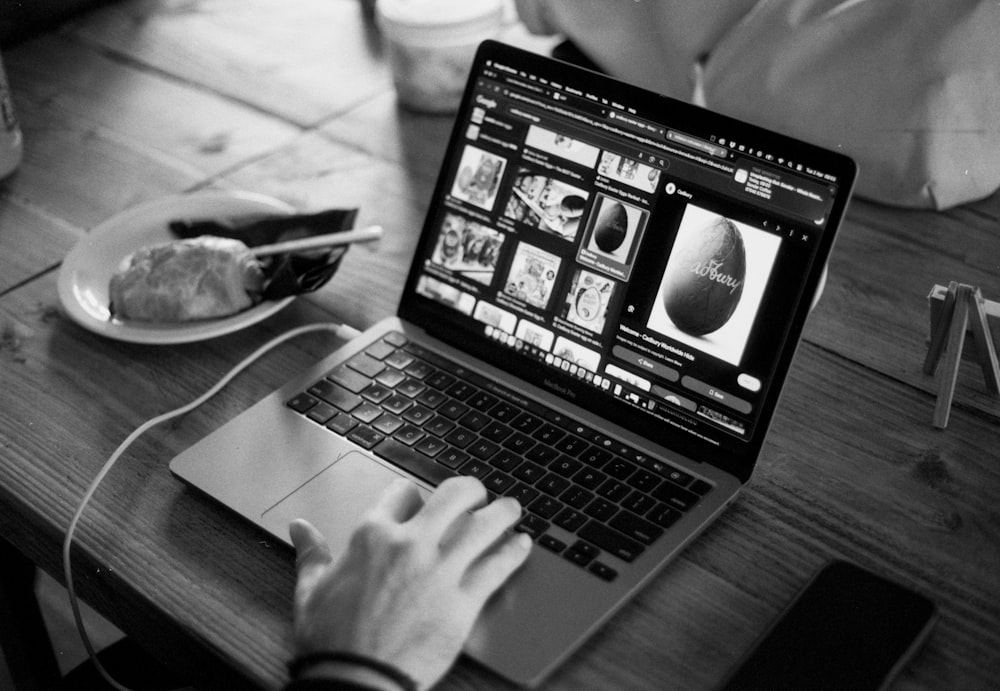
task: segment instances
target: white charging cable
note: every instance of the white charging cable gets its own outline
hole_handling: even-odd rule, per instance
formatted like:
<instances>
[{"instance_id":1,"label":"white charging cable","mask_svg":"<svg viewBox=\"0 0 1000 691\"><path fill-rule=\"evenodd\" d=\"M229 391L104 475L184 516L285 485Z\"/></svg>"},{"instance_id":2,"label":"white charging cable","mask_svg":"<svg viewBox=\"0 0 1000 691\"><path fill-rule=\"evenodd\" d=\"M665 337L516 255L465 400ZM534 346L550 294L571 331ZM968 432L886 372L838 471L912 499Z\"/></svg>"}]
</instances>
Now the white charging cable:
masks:
<instances>
[{"instance_id":1,"label":"white charging cable","mask_svg":"<svg viewBox=\"0 0 1000 691\"><path fill-rule=\"evenodd\" d=\"M83 622L73 580L71 557L71 546L76 527L86 507L99 485L124 452L137 438L156 425L187 413L201 405L215 395L240 373L272 349L289 340L304 334L321 331L330 331L343 340L348 340L358 335L359 331L347 325L331 323L321 323L294 328L276 337L255 351L230 370L213 386L198 398L183 406L148 420L133 431L109 457L86 491L69 525L63 544L63 556L64 574L70 603L77 628L88 655L100 676L112 687L121 691L131 691L113 679L100 662Z\"/></svg>"}]
</instances>

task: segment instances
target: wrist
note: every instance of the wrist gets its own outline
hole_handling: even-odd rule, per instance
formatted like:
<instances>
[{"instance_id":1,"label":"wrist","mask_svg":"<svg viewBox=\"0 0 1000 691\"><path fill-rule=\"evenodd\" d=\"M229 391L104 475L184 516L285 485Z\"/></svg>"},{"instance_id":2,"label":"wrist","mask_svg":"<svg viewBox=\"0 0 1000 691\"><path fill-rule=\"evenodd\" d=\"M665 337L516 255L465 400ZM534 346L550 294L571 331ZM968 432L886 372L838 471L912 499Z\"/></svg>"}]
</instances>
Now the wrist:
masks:
<instances>
[{"instance_id":1,"label":"wrist","mask_svg":"<svg viewBox=\"0 0 1000 691\"><path fill-rule=\"evenodd\" d=\"M412 678L394 666L367 656L353 653L333 651L321 651L298 656L289 665L290 676L295 680L332 679L347 681L367 687L377 691L417 691L418 685Z\"/></svg>"}]
</instances>

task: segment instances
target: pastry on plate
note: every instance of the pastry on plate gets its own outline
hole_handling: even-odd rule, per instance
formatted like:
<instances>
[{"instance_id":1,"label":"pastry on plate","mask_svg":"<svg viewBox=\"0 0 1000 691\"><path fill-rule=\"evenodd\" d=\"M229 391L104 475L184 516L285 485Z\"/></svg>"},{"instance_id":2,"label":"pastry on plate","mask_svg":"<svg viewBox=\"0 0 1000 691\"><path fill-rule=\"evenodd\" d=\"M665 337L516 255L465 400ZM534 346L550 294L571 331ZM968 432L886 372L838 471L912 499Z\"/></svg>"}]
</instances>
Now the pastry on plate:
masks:
<instances>
[{"instance_id":1,"label":"pastry on plate","mask_svg":"<svg viewBox=\"0 0 1000 691\"><path fill-rule=\"evenodd\" d=\"M238 313L260 302L264 279L264 274L258 261L242 241L210 235L147 246L126 257L111 278L109 289L110 310L113 318L125 320L172 323L221 318Z\"/></svg>"}]
</instances>

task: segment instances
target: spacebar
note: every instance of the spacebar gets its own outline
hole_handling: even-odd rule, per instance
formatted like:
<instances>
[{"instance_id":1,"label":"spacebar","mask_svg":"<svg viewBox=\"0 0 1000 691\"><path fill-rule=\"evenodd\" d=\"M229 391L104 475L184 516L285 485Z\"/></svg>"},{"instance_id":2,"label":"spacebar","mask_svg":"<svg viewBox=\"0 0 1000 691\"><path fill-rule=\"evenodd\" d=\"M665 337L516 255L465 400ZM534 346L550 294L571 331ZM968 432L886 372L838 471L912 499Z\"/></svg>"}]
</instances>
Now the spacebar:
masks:
<instances>
[{"instance_id":1,"label":"spacebar","mask_svg":"<svg viewBox=\"0 0 1000 691\"><path fill-rule=\"evenodd\" d=\"M373 451L379 456L413 474L431 484L436 486L448 478L457 475L452 470L436 462L413 448L400 443L392 439L385 439L374 447Z\"/></svg>"}]
</instances>

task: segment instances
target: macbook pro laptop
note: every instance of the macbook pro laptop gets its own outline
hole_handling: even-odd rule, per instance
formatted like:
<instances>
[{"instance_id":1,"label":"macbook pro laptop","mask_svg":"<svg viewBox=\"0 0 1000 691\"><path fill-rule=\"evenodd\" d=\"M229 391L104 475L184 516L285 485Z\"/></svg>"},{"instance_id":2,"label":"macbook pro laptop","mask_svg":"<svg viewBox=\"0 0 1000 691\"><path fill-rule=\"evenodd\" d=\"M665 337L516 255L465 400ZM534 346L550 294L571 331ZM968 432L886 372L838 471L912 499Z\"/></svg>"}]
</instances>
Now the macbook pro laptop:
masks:
<instances>
[{"instance_id":1,"label":"macbook pro laptop","mask_svg":"<svg viewBox=\"0 0 1000 691\"><path fill-rule=\"evenodd\" d=\"M537 542L528 562L486 608L465 650L468 655L514 682L535 686L717 517L750 479L853 185L856 166L842 155L622 83L618 80L495 42L485 42L478 51L396 315L382 321L176 457L171 472L287 544L289 521L302 516L318 526L339 554L362 514L393 478L404 475L426 490L457 473L479 477L492 495L514 495L525 509L518 527Z\"/></svg>"}]
</instances>

